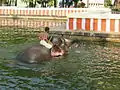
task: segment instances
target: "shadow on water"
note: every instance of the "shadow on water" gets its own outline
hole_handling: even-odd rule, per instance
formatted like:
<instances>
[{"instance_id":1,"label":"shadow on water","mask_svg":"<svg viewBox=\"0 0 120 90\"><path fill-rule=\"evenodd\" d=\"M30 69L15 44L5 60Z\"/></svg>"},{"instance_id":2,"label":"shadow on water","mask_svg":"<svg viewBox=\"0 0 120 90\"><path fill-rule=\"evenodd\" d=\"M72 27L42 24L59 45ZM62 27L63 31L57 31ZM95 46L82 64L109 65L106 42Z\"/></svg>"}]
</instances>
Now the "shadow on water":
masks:
<instances>
[{"instance_id":1,"label":"shadow on water","mask_svg":"<svg viewBox=\"0 0 120 90\"><path fill-rule=\"evenodd\" d=\"M35 39L26 39L22 38L18 41L8 41L7 40L5 44L0 44L0 89L3 90L119 90L120 88L120 59L120 43L102 42L81 41L77 42L78 44L74 45L70 48L68 56L55 60L43 62L39 64L27 64L19 62L19 63L14 60L14 59L18 52L27 47L37 42L37 40Z\"/></svg>"}]
</instances>

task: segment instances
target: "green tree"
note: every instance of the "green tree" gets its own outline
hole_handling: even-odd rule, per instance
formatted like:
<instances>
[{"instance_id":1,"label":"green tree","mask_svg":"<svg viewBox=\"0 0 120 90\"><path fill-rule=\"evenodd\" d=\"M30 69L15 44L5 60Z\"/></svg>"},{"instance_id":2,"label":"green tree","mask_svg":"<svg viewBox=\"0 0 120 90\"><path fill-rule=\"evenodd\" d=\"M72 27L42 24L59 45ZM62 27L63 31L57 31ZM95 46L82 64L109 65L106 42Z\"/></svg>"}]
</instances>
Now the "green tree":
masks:
<instances>
[{"instance_id":1,"label":"green tree","mask_svg":"<svg viewBox=\"0 0 120 90\"><path fill-rule=\"evenodd\" d=\"M75 4L74 6L76 9L77 5L77 4L79 0L73 0L74 4Z\"/></svg>"},{"instance_id":2,"label":"green tree","mask_svg":"<svg viewBox=\"0 0 120 90\"><path fill-rule=\"evenodd\" d=\"M2 6L2 4L7 5L5 6L9 6L13 5L17 6L17 0L0 0L0 6Z\"/></svg>"},{"instance_id":3,"label":"green tree","mask_svg":"<svg viewBox=\"0 0 120 90\"><path fill-rule=\"evenodd\" d=\"M56 7L57 0L21 0L25 3L27 3L25 4L29 7L35 7L37 3L42 5L42 7L47 7L43 5L45 4L49 4L47 5Z\"/></svg>"},{"instance_id":4,"label":"green tree","mask_svg":"<svg viewBox=\"0 0 120 90\"><path fill-rule=\"evenodd\" d=\"M25 4L29 7L35 7L36 5L37 0L22 0L22 2L27 3Z\"/></svg>"},{"instance_id":5,"label":"green tree","mask_svg":"<svg viewBox=\"0 0 120 90\"><path fill-rule=\"evenodd\" d=\"M7 1L8 3L8 0L0 0L0 6L2 6L2 4L6 4Z\"/></svg>"},{"instance_id":6,"label":"green tree","mask_svg":"<svg viewBox=\"0 0 120 90\"><path fill-rule=\"evenodd\" d=\"M111 0L105 0L105 5L103 6L108 7L112 7L111 1L112 2Z\"/></svg>"},{"instance_id":7,"label":"green tree","mask_svg":"<svg viewBox=\"0 0 120 90\"><path fill-rule=\"evenodd\" d=\"M54 0L49 0L48 5L50 6L54 6Z\"/></svg>"}]
</instances>

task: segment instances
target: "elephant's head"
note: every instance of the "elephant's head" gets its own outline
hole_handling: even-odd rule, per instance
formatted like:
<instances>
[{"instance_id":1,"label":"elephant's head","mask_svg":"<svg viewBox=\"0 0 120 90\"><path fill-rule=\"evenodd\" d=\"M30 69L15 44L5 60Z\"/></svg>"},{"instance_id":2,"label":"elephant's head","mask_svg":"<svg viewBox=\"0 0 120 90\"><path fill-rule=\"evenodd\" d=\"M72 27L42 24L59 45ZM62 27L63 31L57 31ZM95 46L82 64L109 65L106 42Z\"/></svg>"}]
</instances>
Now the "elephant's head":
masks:
<instances>
[{"instance_id":1,"label":"elephant's head","mask_svg":"<svg viewBox=\"0 0 120 90\"><path fill-rule=\"evenodd\" d=\"M59 49L60 48L64 51L64 54L67 54L68 50L68 49L70 46L72 41L63 37L54 36L53 38L52 36L51 42L52 42L54 47L52 48L59 50ZM59 48L56 48L58 47L59 47Z\"/></svg>"}]
</instances>

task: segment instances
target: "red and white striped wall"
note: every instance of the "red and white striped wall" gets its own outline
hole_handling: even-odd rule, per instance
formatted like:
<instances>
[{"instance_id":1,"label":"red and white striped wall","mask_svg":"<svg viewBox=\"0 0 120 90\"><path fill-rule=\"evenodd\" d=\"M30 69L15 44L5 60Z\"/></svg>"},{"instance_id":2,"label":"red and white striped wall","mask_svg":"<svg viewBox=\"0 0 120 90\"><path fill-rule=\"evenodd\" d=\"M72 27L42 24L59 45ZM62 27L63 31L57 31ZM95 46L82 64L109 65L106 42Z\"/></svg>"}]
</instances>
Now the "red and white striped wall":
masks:
<instances>
[{"instance_id":1,"label":"red and white striped wall","mask_svg":"<svg viewBox=\"0 0 120 90\"><path fill-rule=\"evenodd\" d=\"M67 30L81 30L90 31L105 32L120 32L120 16L115 14L97 14L91 15L87 13L87 15L84 14L80 16L69 16L67 22L66 26Z\"/></svg>"},{"instance_id":2,"label":"red and white striped wall","mask_svg":"<svg viewBox=\"0 0 120 90\"><path fill-rule=\"evenodd\" d=\"M22 19L18 19L14 20L9 18L9 19L4 18L0 18L0 26L16 26L23 27L36 28L40 28L41 26L44 27L42 26L46 27L45 26L53 27L57 27L65 25L65 21L57 20L59 21L51 20L32 20Z\"/></svg>"},{"instance_id":3,"label":"red and white striped wall","mask_svg":"<svg viewBox=\"0 0 120 90\"><path fill-rule=\"evenodd\" d=\"M15 8L11 7L12 8L8 7L10 8L6 7L0 7L0 14L3 15L25 15L29 16L33 15L38 16L66 16L70 13L75 12L87 12L87 9L86 8L82 9L72 8L73 9L69 8L21 8L13 7Z\"/></svg>"},{"instance_id":4,"label":"red and white striped wall","mask_svg":"<svg viewBox=\"0 0 120 90\"><path fill-rule=\"evenodd\" d=\"M88 12L92 9L90 8L24 8L10 7L0 7L0 15L19 15L34 16L60 16L58 17L62 16L63 17L64 16L65 18L68 14L73 13ZM110 11L110 9L104 8L94 8L96 11L96 9L99 10Z\"/></svg>"}]
</instances>

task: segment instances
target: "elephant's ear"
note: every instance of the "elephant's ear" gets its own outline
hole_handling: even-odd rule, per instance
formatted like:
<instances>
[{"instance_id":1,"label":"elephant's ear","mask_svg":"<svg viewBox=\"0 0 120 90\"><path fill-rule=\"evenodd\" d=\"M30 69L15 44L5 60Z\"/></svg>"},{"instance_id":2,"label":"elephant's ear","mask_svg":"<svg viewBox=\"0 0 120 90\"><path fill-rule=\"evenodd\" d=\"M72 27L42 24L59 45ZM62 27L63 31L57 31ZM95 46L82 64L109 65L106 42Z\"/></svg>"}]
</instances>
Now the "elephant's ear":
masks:
<instances>
[{"instance_id":1,"label":"elephant's ear","mask_svg":"<svg viewBox=\"0 0 120 90\"><path fill-rule=\"evenodd\" d=\"M67 46L70 47L72 43L72 40L66 38L64 39Z\"/></svg>"}]
</instances>

